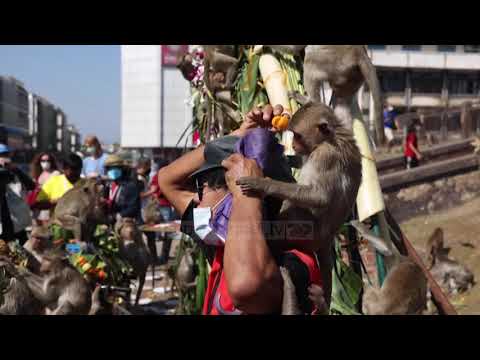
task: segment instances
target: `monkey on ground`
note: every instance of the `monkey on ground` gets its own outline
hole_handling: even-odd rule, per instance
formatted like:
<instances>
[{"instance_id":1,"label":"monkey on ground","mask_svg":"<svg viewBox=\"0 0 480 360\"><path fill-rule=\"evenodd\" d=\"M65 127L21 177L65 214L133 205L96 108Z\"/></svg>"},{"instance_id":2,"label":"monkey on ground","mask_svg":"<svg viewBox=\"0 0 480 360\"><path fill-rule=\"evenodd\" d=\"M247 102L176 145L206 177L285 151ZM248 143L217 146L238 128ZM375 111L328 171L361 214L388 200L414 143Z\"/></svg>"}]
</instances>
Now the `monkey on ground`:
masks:
<instances>
[{"instance_id":1,"label":"monkey on ground","mask_svg":"<svg viewBox=\"0 0 480 360\"><path fill-rule=\"evenodd\" d=\"M358 221L353 221L349 224L356 228L360 235L366 240L380 253L386 257L392 266L380 289L370 286L365 289L362 301L363 305L362 310L365 315L409 315L422 314L427 308L427 304L428 288L427 279L420 266L411 259L401 255L398 251L394 252L387 245L385 240L375 235L363 224Z\"/></svg>"},{"instance_id":2,"label":"monkey on ground","mask_svg":"<svg viewBox=\"0 0 480 360\"><path fill-rule=\"evenodd\" d=\"M382 102L380 85L375 68L370 59L365 45L262 45L280 51L284 51L298 55L305 49L303 76L304 85L308 98L304 98L297 93L293 96L300 104L309 101L322 102L321 91L322 82L328 82L333 91L335 98L335 110L340 119L344 120L347 127L351 128L353 119L351 114L350 107L357 92L366 81L372 94L374 102L375 126L377 139L382 145L385 141ZM256 47L257 51L262 47Z\"/></svg>"},{"instance_id":3,"label":"monkey on ground","mask_svg":"<svg viewBox=\"0 0 480 360\"><path fill-rule=\"evenodd\" d=\"M101 223L106 220L105 205L103 197L103 185L99 184L96 179L88 179L81 181L77 184L62 197L61 197L56 205L52 222L68 230L72 230L76 239L84 243L91 240L97 224Z\"/></svg>"},{"instance_id":4,"label":"monkey on ground","mask_svg":"<svg viewBox=\"0 0 480 360\"><path fill-rule=\"evenodd\" d=\"M124 218L116 223L115 228L116 233L119 235L119 246L120 256L124 259L131 265L138 280L138 288L136 296L135 305L138 305L145 281L147 271L150 264L150 254L144 240L142 232L139 229L134 219Z\"/></svg>"},{"instance_id":5,"label":"monkey on ground","mask_svg":"<svg viewBox=\"0 0 480 360\"><path fill-rule=\"evenodd\" d=\"M400 257L397 264L390 270L380 290L372 286L366 289L363 296L363 313L366 315L421 315L427 308L427 280L420 267L413 261L405 257Z\"/></svg>"},{"instance_id":6,"label":"monkey on ground","mask_svg":"<svg viewBox=\"0 0 480 360\"><path fill-rule=\"evenodd\" d=\"M444 237L443 230L437 227L427 242L427 248L429 268L434 279L445 289L451 294L455 294L469 290L474 284L474 276L471 271L457 261L449 258L449 249L444 247Z\"/></svg>"},{"instance_id":7,"label":"monkey on ground","mask_svg":"<svg viewBox=\"0 0 480 360\"><path fill-rule=\"evenodd\" d=\"M36 275L25 269L20 268L16 269L12 264L9 270L13 273L16 278L24 280L34 297L42 303L47 309L47 315L87 315L91 306L91 293L90 286L79 272L71 265L63 252L58 250L51 250L43 256L40 271L42 276Z\"/></svg>"},{"instance_id":8,"label":"monkey on ground","mask_svg":"<svg viewBox=\"0 0 480 360\"><path fill-rule=\"evenodd\" d=\"M143 210L142 208L144 222L149 225L158 224L164 221L163 217L160 210L160 205L158 199L153 197L149 197L149 198L146 205L145 206Z\"/></svg>"},{"instance_id":9,"label":"monkey on ground","mask_svg":"<svg viewBox=\"0 0 480 360\"><path fill-rule=\"evenodd\" d=\"M308 103L294 114L289 125L289 130L294 133L293 146L295 151L304 157L304 164L300 172L298 183L287 183L259 177L247 177L239 179L237 183L245 194L252 192L257 194L279 198L284 200L279 217L280 221L284 220L288 223L303 222L310 223L314 231L300 239L291 239L295 244L296 248L301 248L308 251L318 251L320 264L326 268L322 271L326 294L331 285L330 270L333 264L330 256L331 246L336 232L347 219L355 203L362 176L361 155L354 139L352 131L344 127L336 116L331 108L321 103Z\"/></svg>"},{"instance_id":10,"label":"monkey on ground","mask_svg":"<svg viewBox=\"0 0 480 360\"><path fill-rule=\"evenodd\" d=\"M16 271L12 270L13 266L9 260L3 259L0 262L0 269L5 270L6 274L10 277L8 286L3 296L4 300L2 304L0 304L0 315L42 315L44 312L44 307L40 301L35 298L24 280L20 278L15 277Z\"/></svg>"}]
</instances>

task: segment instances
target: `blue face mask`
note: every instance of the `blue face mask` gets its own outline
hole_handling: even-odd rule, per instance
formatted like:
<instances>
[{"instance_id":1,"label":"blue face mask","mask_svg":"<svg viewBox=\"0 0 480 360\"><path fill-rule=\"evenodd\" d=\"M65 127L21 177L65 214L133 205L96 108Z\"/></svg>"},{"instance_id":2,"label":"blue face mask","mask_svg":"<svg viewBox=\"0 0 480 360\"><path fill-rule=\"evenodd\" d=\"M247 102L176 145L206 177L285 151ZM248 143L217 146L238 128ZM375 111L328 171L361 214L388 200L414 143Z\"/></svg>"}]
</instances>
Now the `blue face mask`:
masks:
<instances>
[{"instance_id":1,"label":"blue face mask","mask_svg":"<svg viewBox=\"0 0 480 360\"><path fill-rule=\"evenodd\" d=\"M110 180L117 180L121 178L122 174L122 170L118 168L113 168L108 170L107 175Z\"/></svg>"}]
</instances>

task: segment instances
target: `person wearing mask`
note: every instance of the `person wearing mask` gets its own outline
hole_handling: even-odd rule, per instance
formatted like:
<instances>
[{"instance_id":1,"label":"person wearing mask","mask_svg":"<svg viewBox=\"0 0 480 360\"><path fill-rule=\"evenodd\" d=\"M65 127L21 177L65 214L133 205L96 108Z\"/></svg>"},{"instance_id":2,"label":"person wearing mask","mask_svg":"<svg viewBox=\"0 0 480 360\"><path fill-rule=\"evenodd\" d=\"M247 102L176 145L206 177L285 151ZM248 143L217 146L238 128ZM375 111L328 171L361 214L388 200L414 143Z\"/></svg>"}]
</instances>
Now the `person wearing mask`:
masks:
<instances>
[{"instance_id":1,"label":"person wearing mask","mask_svg":"<svg viewBox=\"0 0 480 360\"><path fill-rule=\"evenodd\" d=\"M247 158L236 152L235 145L240 141L254 141L248 134L261 135L265 141L268 135L275 137L273 133L259 128L271 128L271 122L274 116L282 114L284 107L267 105L264 109L255 109L248 113L240 128L229 136L218 139L183 156L159 172L159 184L164 194L182 216L181 230L197 242L215 248L215 257L209 259L211 267L203 308L203 315L277 314L281 312L283 297L283 281L280 266L287 268L296 290L299 306L303 314L310 314L319 310L308 296L312 284L324 287L325 301L328 305L331 291L328 279L332 269L328 263L324 263L313 253L298 249L295 239L289 238L268 239L264 231L263 222L277 221L282 202L275 198L263 199L259 196L243 194L236 181L244 176L265 176L256 160ZM293 178L284 158L275 157L269 160L275 161L277 166L269 169L265 175L282 181Z\"/></svg>"},{"instance_id":2,"label":"person wearing mask","mask_svg":"<svg viewBox=\"0 0 480 360\"><path fill-rule=\"evenodd\" d=\"M120 218L131 218L141 222L141 208L140 193L137 180L130 177L130 169L124 160L117 155L111 155L107 157L104 165L106 174L109 181L109 183L107 187L108 195L107 203L114 221L118 220Z\"/></svg>"},{"instance_id":3,"label":"person wearing mask","mask_svg":"<svg viewBox=\"0 0 480 360\"><path fill-rule=\"evenodd\" d=\"M41 188L48 180L52 176L60 175L55 157L52 154L44 152L36 155L31 164L31 173L37 187L27 195L27 203L33 208L35 204L37 196ZM48 210L41 210L35 209L33 212L33 218L40 224L48 222L50 213Z\"/></svg>"},{"instance_id":4,"label":"person wearing mask","mask_svg":"<svg viewBox=\"0 0 480 360\"><path fill-rule=\"evenodd\" d=\"M96 136L87 136L84 143L85 148L86 156L83 160L83 165L82 176L85 177L90 178L105 177L105 168L104 164L108 155L103 152L100 142Z\"/></svg>"},{"instance_id":5,"label":"person wearing mask","mask_svg":"<svg viewBox=\"0 0 480 360\"><path fill-rule=\"evenodd\" d=\"M418 146L418 142L417 131L420 126L418 122L419 121L415 121L408 127L406 140L405 142L404 153L406 168L408 170L419 166L419 162L423 157L420 151Z\"/></svg>"},{"instance_id":6,"label":"person wearing mask","mask_svg":"<svg viewBox=\"0 0 480 360\"><path fill-rule=\"evenodd\" d=\"M0 238L7 242L13 241L17 238L22 245L28 240L25 228L31 224L24 224L18 229L19 224L16 225L12 219L12 210L11 208L13 200L23 202L25 206L25 211L28 211L28 206L21 197L22 190L31 191L35 189L35 182L26 174L19 169L12 161L12 151L6 144L0 144L0 211L1 223ZM17 220L20 216L23 218L30 217L30 214L17 214Z\"/></svg>"},{"instance_id":7,"label":"person wearing mask","mask_svg":"<svg viewBox=\"0 0 480 360\"><path fill-rule=\"evenodd\" d=\"M36 203L33 207L41 210L48 209L53 209L60 198L68 191L73 188L76 183L80 180L82 169L82 160L78 155L71 153L63 159L61 163L63 170L63 174L52 175L42 186L36 198Z\"/></svg>"}]
</instances>

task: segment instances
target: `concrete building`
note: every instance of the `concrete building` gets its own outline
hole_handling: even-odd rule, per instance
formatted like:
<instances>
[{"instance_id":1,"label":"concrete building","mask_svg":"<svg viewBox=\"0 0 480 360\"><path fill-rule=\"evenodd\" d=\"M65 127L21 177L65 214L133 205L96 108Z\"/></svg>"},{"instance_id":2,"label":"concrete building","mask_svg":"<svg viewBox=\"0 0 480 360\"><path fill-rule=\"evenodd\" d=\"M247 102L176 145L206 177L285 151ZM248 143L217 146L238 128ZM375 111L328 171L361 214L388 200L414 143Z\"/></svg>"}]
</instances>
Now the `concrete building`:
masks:
<instances>
[{"instance_id":1,"label":"concrete building","mask_svg":"<svg viewBox=\"0 0 480 360\"><path fill-rule=\"evenodd\" d=\"M415 110L419 108L440 108L459 105L467 101L477 99L480 94L480 45L369 45L369 50L372 61L376 67L382 90L387 101L401 110ZM371 109L368 92L360 95L363 109Z\"/></svg>"},{"instance_id":2,"label":"concrete building","mask_svg":"<svg viewBox=\"0 0 480 360\"><path fill-rule=\"evenodd\" d=\"M192 110L186 103L190 91L189 86L175 66L176 55L182 51L188 50L188 45L122 45L121 50L122 81L121 90L121 147L125 149L176 149L184 146L184 142L177 144L182 134L192 121ZM187 143L191 144L191 140Z\"/></svg>"}]
</instances>

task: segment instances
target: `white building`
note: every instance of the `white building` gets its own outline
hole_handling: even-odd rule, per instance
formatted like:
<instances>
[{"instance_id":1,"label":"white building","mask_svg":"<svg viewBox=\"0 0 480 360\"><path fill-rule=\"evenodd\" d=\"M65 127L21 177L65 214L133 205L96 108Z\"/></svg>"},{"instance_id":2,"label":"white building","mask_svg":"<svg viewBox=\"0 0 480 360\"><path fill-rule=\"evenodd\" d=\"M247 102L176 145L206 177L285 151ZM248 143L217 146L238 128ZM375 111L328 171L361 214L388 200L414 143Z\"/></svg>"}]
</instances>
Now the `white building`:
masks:
<instances>
[{"instance_id":1,"label":"white building","mask_svg":"<svg viewBox=\"0 0 480 360\"><path fill-rule=\"evenodd\" d=\"M121 54L122 81L121 90L121 148L143 149L176 148L185 146L185 138L179 146L177 144L182 134L192 121L192 109L185 103L190 94L189 84L175 66L176 54L181 51L188 50L188 45L121 45ZM188 145L192 144L190 139Z\"/></svg>"}]
</instances>

